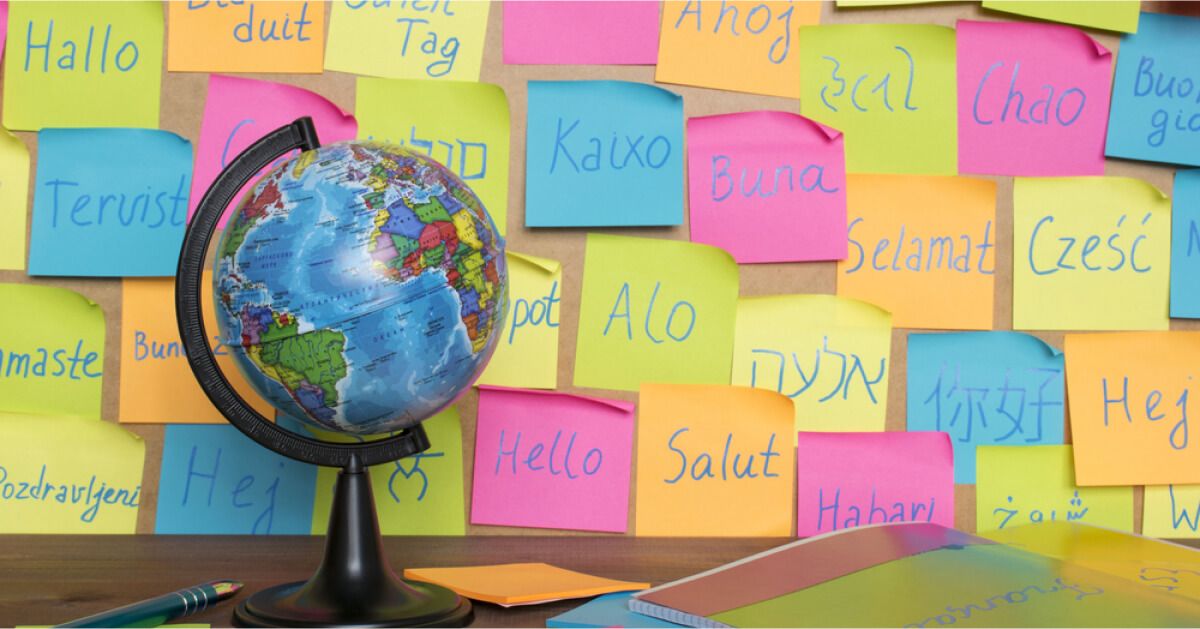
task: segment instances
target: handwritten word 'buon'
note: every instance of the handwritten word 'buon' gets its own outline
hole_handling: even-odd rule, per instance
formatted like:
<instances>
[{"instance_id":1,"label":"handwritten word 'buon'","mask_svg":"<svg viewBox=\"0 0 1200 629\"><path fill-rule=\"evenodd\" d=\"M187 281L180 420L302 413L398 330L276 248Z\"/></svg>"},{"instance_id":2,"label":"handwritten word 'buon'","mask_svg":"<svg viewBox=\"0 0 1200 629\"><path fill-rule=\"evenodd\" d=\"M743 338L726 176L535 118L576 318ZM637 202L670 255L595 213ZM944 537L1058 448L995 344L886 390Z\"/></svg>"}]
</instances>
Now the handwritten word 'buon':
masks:
<instances>
[{"instance_id":1,"label":"handwritten word 'buon'","mask_svg":"<svg viewBox=\"0 0 1200 629\"><path fill-rule=\"evenodd\" d=\"M606 146L599 136L583 138L584 145L575 147L580 158L577 162L568 145L568 138L582 122L577 117L564 129L564 119L558 117L554 148L548 172L554 174L562 156L563 168L569 167L574 173L599 171L607 166L610 170L621 170L634 165L641 168L658 169L665 165L672 152L671 142L666 136L656 135L642 147L645 135L631 136L627 134L619 136L614 130ZM603 159L607 147L607 160Z\"/></svg>"},{"instance_id":2,"label":"handwritten word 'buon'","mask_svg":"<svg viewBox=\"0 0 1200 629\"><path fill-rule=\"evenodd\" d=\"M86 42L77 42L69 39L56 43L53 36L54 20L49 20L41 43L34 44L34 20L27 23L23 71L29 73L36 50L41 52L41 72L48 73L54 70L72 72L77 71L107 73L111 67L122 73L131 71L138 64L139 52L137 44L132 40L121 41L119 36L114 41L113 24L105 25L101 33L97 33L94 25L88 27ZM58 57L52 67L51 62L51 50L56 44L59 48ZM77 53L81 45L84 51L82 60L77 60Z\"/></svg>"},{"instance_id":3,"label":"handwritten word 'buon'","mask_svg":"<svg viewBox=\"0 0 1200 629\"><path fill-rule=\"evenodd\" d=\"M1190 77L1165 76L1162 72L1153 72L1155 61L1153 57L1142 56L1139 61L1137 73L1133 88L1134 96L1140 98L1151 96L1161 99L1169 99L1190 107L1200 104L1200 78L1194 80ZM1190 133L1200 133L1200 112L1189 112L1179 109L1174 117L1174 125L1170 124L1171 114L1165 109L1159 108L1152 114L1151 121L1152 130L1146 138L1147 143L1154 147L1162 146L1165 141L1168 130Z\"/></svg>"},{"instance_id":4,"label":"handwritten word 'buon'","mask_svg":"<svg viewBox=\"0 0 1200 629\"><path fill-rule=\"evenodd\" d=\"M97 487L97 475L92 475L87 485L69 483L57 484L46 481L47 465L43 464L36 482L10 480L8 470L0 465L0 499L7 501L22 501L29 500L41 502L52 500L59 504L84 505L85 507L80 513L80 520L87 523L93 522L102 504L117 505L127 508L137 509L139 505L140 485L130 489L109 487L105 481L100 481Z\"/></svg>"},{"instance_id":5,"label":"handwritten word 'buon'","mask_svg":"<svg viewBox=\"0 0 1200 629\"><path fill-rule=\"evenodd\" d=\"M994 248L991 232L992 221L987 221L981 238L976 242L970 234L919 236L907 237L907 228L902 226L894 241L882 237L875 243L870 259L871 270L885 272L898 272L902 271L927 272L934 269L988 275L994 274L994 268L984 268L990 250ZM848 226L848 244L856 253L850 253L846 274L859 273L868 259L863 245L853 237L854 228L866 219L860 217L853 220ZM888 249L892 246L890 265L888 258ZM973 269L971 260L977 260ZM962 245L955 248L960 240Z\"/></svg>"},{"instance_id":6,"label":"handwritten word 'buon'","mask_svg":"<svg viewBox=\"0 0 1200 629\"><path fill-rule=\"evenodd\" d=\"M767 54L768 61L773 64L779 64L786 60L790 50L791 20L794 8L790 1L786 10L774 15L770 6L764 3L753 6L746 13L743 21L739 24L739 11L737 6L729 6L725 0L721 0L719 9L715 9L712 4L708 4L711 10L716 10L716 20L712 28L713 35L719 33L727 17L730 34L736 37L741 35L738 30L739 25L750 35L758 36L767 31L773 21L778 25L768 35L778 33L768 49ZM703 28L702 8L706 5L703 0L689 0L673 26L673 30L679 30L689 16L694 16L694 27L696 32L700 32Z\"/></svg>"},{"instance_id":7,"label":"handwritten word 'buon'","mask_svg":"<svg viewBox=\"0 0 1200 629\"><path fill-rule=\"evenodd\" d=\"M1072 87L1063 91L1055 98L1056 90L1054 86L1046 84L1041 86L1044 98L1031 101L1028 109L1024 108L1025 94L1016 86L1020 69L1020 62L1014 63L1007 93L998 120L993 113L989 119L982 118L980 103L984 88L991 74L1004 66L1004 62L996 62L990 66L983 76L976 90L972 107L972 117L975 123L982 125L991 125L996 122L1005 123L1009 122L1010 107L1015 105L1012 119L1021 124L1034 124L1047 125L1054 122L1063 127L1070 126L1079 119L1083 112L1088 97L1079 87ZM1053 103L1053 116L1051 116L1051 107Z\"/></svg>"},{"instance_id":8,"label":"handwritten word 'buon'","mask_svg":"<svg viewBox=\"0 0 1200 629\"><path fill-rule=\"evenodd\" d=\"M51 228L59 228L60 208L64 216L63 224L69 223L75 227L102 226L106 224L106 209L110 209L108 225L114 220L124 227L135 225L156 228L166 225L177 227L183 225L186 219L189 189L189 179L187 174L181 174L178 187L174 192L153 190L148 186L144 192L133 194L122 192L99 194L76 194L73 199L67 196L69 190L77 189L81 184L77 182L59 179L48 181L43 184L52 189L52 213Z\"/></svg>"},{"instance_id":9,"label":"handwritten word 'buon'","mask_svg":"<svg viewBox=\"0 0 1200 629\"><path fill-rule=\"evenodd\" d=\"M1146 273L1152 270L1152 265L1139 265L1137 255L1139 245L1148 237L1144 234L1137 235L1128 246L1128 254L1118 240L1123 236L1120 230L1125 227L1127 216L1122 214L1117 221L1115 230L1105 237L1098 234L1087 235L1078 249L1074 248L1081 238L1073 236L1061 236L1057 240L1062 243L1060 255L1053 266L1039 268L1034 255L1039 243L1038 238L1042 229L1054 223L1055 219L1052 215L1043 216L1035 225L1030 237L1027 260L1031 271L1036 275L1050 275L1062 270L1077 270L1076 259L1085 272L1109 271L1114 272L1122 270L1128 261L1129 266L1135 273ZM1146 213L1139 224L1144 227L1152 218L1152 213ZM1130 225L1136 228L1137 224L1130 220ZM1101 249L1102 242L1106 248Z\"/></svg>"},{"instance_id":10,"label":"handwritten word 'buon'","mask_svg":"<svg viewBox=\"0 0 1200 629\"><path fill-rule=\"evenodd\" d=\"M257 29L254 28L256 20L254 14L256 3L243 0L188 0L187 9L191 11L206 9L211 6L217 10L248 7L245 19L235 23L231 33L235 41L246 43L257 41L267 42L272 41L310 41L311 37L305 35L305 27L311 25L312 21L307 19L308 1L302 4L298 18L293 23L290 14L285 13L280 32L276 34L276 28L280 25L278 19L257 19ZM294 25L295 31L290 30Z\"/></svg>"},{"instance_id":11,"label":"handwritten word 'buon'","mask_svg":"<svg viewBox=\"0 0 1200 629\"><path fill-rule=\"evenodd\" d=\"M86 378L98 378L102 376L102 371L93 371L88 368L101 359L99 353L92 351L84 353L82 347L84 340L80 339L72 352L66 349L49 349L40 347L26 353L0 350L0 376L7 378L27 378L31 375L40 378L68 378L72 380L80 380Z\"/></svg>"},{"instance_id":12,"label":"handwritten word 'buon'","mask_svg":"<svg viewBox=\"0 0 1200 629\"><path fill-rule=\"evenodd\" d=\"M771 458L780 456L779 452L774 450L776 435L772 432L764 451L747 455L743 466L741 462L743 454L734 452L730 459L734 433L728 433L720 459L719 470L719 479L723 481L729 480L731 475L738 480L746 479L779 477L779 473L772 473L769 469ZM688 452L677 446L675 441L691 429L685 427L675 431L668 440L667 447L680 458L679 472L673 477L662 481L668 484L676 484L686 476L695 481L718 478L717 473L713 472L714 455L704 451L691 459L690 468ZM755 472L755 455L761 456L761 472Z\"/></svg>"},{"instance_id":13,"label":"handwritten word 'buon'","mask_svg":"<svg viewBox=\"0 0 1200 629\"><path fill-rule=\"evenodd\" d=\"M563 476L571 481L578 478L582 475L574 472L573 469L581 470L583 476L592 476L598 473L603 461L603 452L598 448L589 448L583 456L578 468L572 467L572 457L578 432L572 431L560 459L556 454L563 436L563 430L557 430L548 449L546 464L537 464L540 458L547 449L542 442L534 442L521 462L520 469L532 472L544 471L552 476ZM512 475L518 474L518 463L522 433L517 431L511 450L504 450L506 430L500 430L499 441L496 462L493 474L499 476L504 457L511 457L510 466ZM556 460L559 465L555 466Z\"/></svg>"}]
</instances>

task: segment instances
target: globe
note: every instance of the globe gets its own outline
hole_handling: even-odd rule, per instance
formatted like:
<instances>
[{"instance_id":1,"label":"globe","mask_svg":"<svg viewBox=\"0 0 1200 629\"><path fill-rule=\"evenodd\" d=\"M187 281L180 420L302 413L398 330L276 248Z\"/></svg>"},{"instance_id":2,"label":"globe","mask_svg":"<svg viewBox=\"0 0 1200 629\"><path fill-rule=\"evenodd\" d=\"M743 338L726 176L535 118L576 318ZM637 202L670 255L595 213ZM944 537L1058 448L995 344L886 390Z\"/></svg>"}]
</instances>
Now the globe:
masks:
<instances>
[{"instance_id":1,"label":"globe","mask_svg":"<svg viewBox=\"0 0 1200 629\"><path fill-rule=\"evenodd\" d=\"M370 142L342 142L306 151L273 167L245 194L225 228L215 251L213 286L219 337L254 390L281 412L311 427L356 435L389 433L413 426L448 406L478 377L495 348L507 306L507 276L503 240L479 199L455 173L423 154L397 146Z\"/></svg>"}]
</instances>

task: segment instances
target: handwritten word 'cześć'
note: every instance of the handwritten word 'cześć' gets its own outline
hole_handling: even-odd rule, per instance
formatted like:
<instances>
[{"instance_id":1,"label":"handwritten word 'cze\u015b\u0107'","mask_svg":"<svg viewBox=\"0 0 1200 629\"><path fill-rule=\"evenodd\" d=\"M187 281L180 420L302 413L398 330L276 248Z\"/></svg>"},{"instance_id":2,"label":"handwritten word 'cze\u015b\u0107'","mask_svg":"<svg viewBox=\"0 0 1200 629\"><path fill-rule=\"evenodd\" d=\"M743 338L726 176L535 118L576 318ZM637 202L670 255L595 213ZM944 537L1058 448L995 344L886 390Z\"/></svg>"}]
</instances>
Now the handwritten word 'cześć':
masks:
<instances>
[{"instance_id":1,"label":"handwritten word 'cze\u015b\u0107'","mask_svg":"<svg viewBox=\"0 0 1200 629\"><path fill-rule=\"evenodd\" d=\"M44 73L55 71L92 73L106 74L111 70L123 73L133 70L137 65L140 55L138 45L131 39L124 39L119 34L114 37L114 26L107 23L98 34L96 24L88 27L86 41L77 41L70 39L56 41L54 37L55 20L50 19L43 29L37 28L39 38L44 31L44 38L35 43L35 21L31 20L27 23L23 67L23 72L31 72L31 67ZM39 65L34 58L37 53L42 57ZM82 60L77 58L81 48L83 52ZM52 65L51 60L52 54L57 55Z\"/></svg>"},{"instance_id":2,"label":"handwritten word 'cze\u015b\u0107'","mask_svg":"<svg viewBox=\"0 0 1200 629\"><path fill-rule=\"evenodd\" d=\"M784 390L785 376L788 371L788 362L784 352L771 349L753 348L750 354L772 356L778 360L777 377L773 390L794 399L812 390L815 395L827 388L828 392L818 399L819 404L836 399L839 392L843 401L850 396L853 382L857 376L863 390L872 404L878 404L878 400L872 388L881 382L886 374L886 358L880 357L878 370L873 378L868 375L861 356L853 352L846 353L829 348L829 336L823 336L821 348L814 349L814 359L811 369L807 375L796 352L790 352L791 365L801 380L801 384L795 391ZM824 387L817 389L812 389L822 373L830 374L837 373L837 379L832 388ZM759 360L754 357L751 367L750 387L772 388L758 384ZM837 368L821 371L821 356L828 356L837 361Z\"/></svg>"},{"instance_id":3,"label":"handwritten word 'cze\u015b\u0107'","mask_svg":"<svg viewBox=\"0 0 1200 629\"><path fill-rule=\"evenodd\" d=\"M832 502L825 503L825 488L818 488L818 508L817 531L835 531L841 528L852 528L862 525L862 515L865 511L868 516L865 524L903 522L932 521L936 505L936 499L931 496L927 502L912 502L906 503L899 501L892 502L890 515L883 505L877 505L876 489L872 488L869 504L861 506L852 504L846 506L847 517L839 522L839 512L841 508L841 487L833 491ZM829 523L825 522L826 512L829 512Z\"/></svg>"},{"instance_id":4,"label":"handwritten word 'cze\u015b\u0107'","mask_svg":"<svg viewBox=\"0 0 1200 629\"><path fill-rule=\"evenodd\" d=\"M1120 241L1124 234L1122 230L1132 226L1135 231L1139 224L1135 221L1127 221L1127 215L1122 214L1117 221L1115 230L1108 235L1092 234L1085 237L1061 236L1057 239L1062 245L1056 262L1051 266L1039 265L1035 259L1035 251L1039 249L1039 237L1044 229L1050 230L1055 220L1054 215L1046 215L1038 220L1032 231L1027 252L1027 259L1031 272L1040 276L1055 274L1061 270L1068 271L1078 270L1076 263L1086 272L1108 271L1113 272L1122 270L1127 264L1135 273L1146 273L1152 270L1152 266L1138 264L1138 246L1148 237L1144 234L1137 235L1128 246L1128 253ZM1146 226L1154 216L1147 212L1140 221L1140 226ZM1076 249L1080 239L1083 243Z\"/></svg>"},{"instance_id":5,"label":"handwritten word 'cze\u015b\u0107'","mask_svg":"<svg viewBox=\"0 0 1200 629\"><path fill-rule=\"evenodd\" d=\"M1032 100L1028 108L1024 108L1025 94L1017 85L1021 62L1014 62L1007 94L997 119L994 107L981 109L980 102L986 84L994 71L1003 68L1005 62L999 61L992 64L984 74L975 92L972 107L972 119L976 124L988 126L998 122L1002 124L1010 122L1009 116L1010 108L1015 104L1012 121L1022 124L1048 125L1053 122L1062 127L1068 127L1077 121L1082 114L1088 97L1080 87L1071 87L1057 94L1055 86L1047 84L1041 86L1044 98ZM986 109L992 113L985 113L982 109Z\"/></svg>"},{"instance_id":6,"label":"handwritten word 'cze\u015b\u0107'","mask_svg":"<svg viewBox=\"0 0 1200 629\"><path fill-rule=\"evenodd\" d=\"M1138 64L1138 69L1133 88L1133 95L1137 98L1153 97L1183 104L1189 107L1200 106L1200 79L1194 80L1190 77L1165 76L1163 72L1154 72L1155 57L1142 56ZM1187 112L1183 109L1177 109L1173 118L1167 109L1161 108L1155 110L1151 117L1152 130L1146 137L1147 145L1154 147L1162 146L1169 130L1195 134L1200 133L1200 112Z\"/></svg>"},{"instance_id":7,"label":"handwritten word 'cze\u015b\u0107'","mask_svg":"<svg viewBox=\"0 0 1200 629\"><path fill-rule=\"evenodd\" d=\"M943 362L934 386L922 404L933 407L935 431L958 432L957 440L964 443L981 440L980 435L973 435L976 425L992 434L986 437L994 443L1001 443L1018 436L1025 443L1040 443L1043 439L1043 418L1055 409L1053 417L1061 422L1062 369L1052 368L1031 368L1020 370L1005 370L1004 381L991 386L978 382L963 382L960 363L951 367ZM1022 380L1041 378L1035 390L1022 385ZM1031 410L1032 427L1026 420L1026 410ZM1048 397L1049 390L1060 392L1055 398ZM993 421L989 424L989 409ZM916 395L920 392L910 391L910 395Z\"/></svg>"},{"instance_id":8,"label":"handwritten word 'cze\u015b\u0107'","mask_svg":"<svg viewBox=\"0 0 1200 629\"><path fill-rule=\"evenodd\" d=\"M1101 379L1104 412L1103 419L1105 428L1110 427L1110 413L1112 422L1118 421L1123 417L1127 424L1134 424L1134 416L1143 417L1152 424L1164 420L1173 424L1167 439L1174 450L1185 450L1189 443L1188 420L1188 404L1191 384L1187 385L1179 393L1177 397L1173 393L1174 403L1170 405L1178 409L1176 414L1161 409L1165 398L1163 390L1152 388L1146 393L1144 400L1132 409L1130 405L1129 376L1124 376L1117 382L1115 378L1111 384L1108 376ZM1187 379L1189 383L1194 382L1193 376L1189 375Z\"/></svg>"},{"instance_id":9,"label":"handwritten word 'cze\u015b\u0107'","mask_svg":"<svg viewBox=\"0 0 1200 629\"><path fill-rule=\"evenodd\" d=\"M439 43L440 35L429 26L432 21L423 17L409 16L395 17L395 22L402 27L403 34L399 48L399 56L408 58L410 45L413 41L414 28L420 26L418 38L422 33L424 38L419 44L419 51L425 58L432 59L425 67L426 76L437 78L449 74L453 69L460 47L460 40L456 37L447 37ZM452 18L456 15L451 8L451 0L414 1L402 0L396 3L401 10L410 10L415 13ZM392 4L389 0L345 0L345 6L353 11L391 8Z\"/></svg>"},{"instance_id":10,"label":"handwritten word 'cze\u015b\u0107'","mask_svg":"<svg viewBox=\"0 0 1200 629\"><path fill-rule=\"evenodd\" d=\"M695 481L703 481L707 479L726 481L732 479L736 480L779 477L778 473L770 471L771 458L780 456L780 452L774 449L777 434L771 433L764 450L746 455L738 452L731 453L734 434L728 432L720 458L718 472L712 471L716 456L708 452L702 452L692 457L681 445L691 428L683 427L675 431L668 440L666 447L679 458L679 471L674 477L662 479L666 484L675 484L686 478ZM761 465L756 467L755 456L761 456ZM746 457L743 465L742 456Z\"/></svg>"},{"instance_id":11,"label":"handwritten word 'cze\u015b\u0107'","mask_svg":"<svg viewBox=\"0 0 1200 629\"><path fill-rule=\"evenodd\" d=\"M311 26L312 22L307 17L310 2L303 2L298 17L293 21L290 13L285 12L282 22L277 18L255 20L254 12L256 3L241 0L188 0L187 11L205 10L211 8L217 10L246 8L245 17L234 24L231 33L235 41L242 43L281 41L293 41L304 42L313 39L305 33L305 27Z\"/></svg>"},{"instance_id":12,"label":"handwritten word 'cze\u015b\u0107'","mask_svg":"<svg viewBox=\"0 0 1200 629\"><path fill-rule=\"evenodd\" d=\"M167 191L155 191L148 186L145 191L134 194L123 192L100 194L71 194L82 185L78 182L61 179L46 181L44 185L52 190L52 211L51 228L60 227L60 214L64 215L62 224L81 227L112 225L114 221L125 227L136 225L153 229L168 225L172 227L180 227L185 223L189 194L189 178L187 173L180 175L179 184L174 193Z\"/></svg>"},{"instance_id":13,"label":"handwritten word 'cze\u015b\u0107'","mask_svg":"<svg viewBox=\"0 0 1200 629\"><path fill-rule=\"evenodd\" d=\"M27 353L0 350L0 375L6 378L29 378L31 375L38 378L64 378L75 380L98 378L102 376L102 367L99 353L94 351L83 352L83 340L79 339L73 351L63 348L52 348L38 347ZM93 364L100 370L92 371Z\"/></svg>"},{"instance_id":14,"label":"handwritten word 'cze\u015b\u0107'","mask_svg":"<svg viewBox=\"0 0 1200 629\"><path fill-rule=\"evenodd\" d=\"M512 324L507 341L511 345L514 341L517 330L525 326L554 328L560 327L555 313L556 305L562 300L557 295L558 281L553 281L549 294L538 299L530 300L523 297L514 299L511 312Z\"/></svg>"},{"instance_id":15,"label":"handwritten word 'cze\u015b\u0107'","mask_svg":"<svg viewBox=\"0 0 1200 629\"><path fill-rule=\"evenodd\" d=\"M518 471L541 472L554 476L562 476L569 480L574 480L582 476L592 476L598 473L603 462L603 452L597 447L588 448L582 456L575 459L577 465L573 465L572 456L578 436L578 431L572 431L563 450L559 453L559 445L563 438L563 430L556 431L548 449L543 442L534 442L521 459L521 440L523 435L522 431L517 431L510 450L505 450L506 430L501 430L493 475L499 476L505 458L510 456L511 475L517 475ZM543 452L547 452L545 464L539 464Z\"/></svg>"},{"instance_id":16,"label":"handwritten word 'cze\u015b\u0107'","mask_svg":"<svg viewBox=\"0 0 1200 629\"><path fill-rule=\"evenodd\" d=\"M774 15L769 4L761 3L749 8L744 15L744 20L740 20L738 6L729 6L725 0L721 0L719 9L715 9L712 3L707 3L711 10L716 10L716 20L712 28L712 34L718 34L726 23L731 36L740 37L739 26L750 36L775 35L767 51L767 60L773 64L779 64L786 60L790 50L790 43L792 30L791 23L794 7L790 1L786 9ZM694 28L697 33L704 29L702 8L707 4L703 0L688 0L674 24L673 30L679 30L689 16L694 16Z\"/></svg>"},{"instance_id":17,"label":"handwritten word 'cze\u015b\u0107'","mask_svg":"<svg viewBox=\"0 0 1200 629\"><path fill-rule=\"evenodd\" d=\"M0 465L0 499L7 501L33 501L44 502L52 500L59 504L83 505L84 509L79 513L79 519L87 524L93 522L102 505L115 505L136 510L139 506L140 484L132 489L109 487L106 481L98 481L97 476L92 475L87 485L72 483L57 484L46 481L47 465L43 464L36 482L11 480L7 469Z\"/></svg>"},{"instance_id":18,"label":"handwritten word 'cze\u015b\u0107'","mask_svg":"<svg viewBox=\"0 0 1200 629\"><path fill-rule=\"evenodd\" d=\"M987 221L981 238L976 241L969 234L907 237L907 228L902 225L894 241L888 238L880 238L875 244L869 258L871 270L882 272L927 272L935 269L986 275L994 275L995 269L984 267L989 251L994 248L991 231L993 221ZM846 275L861 271L868 260L865 247L853 236L854 228L864 221L863 217L857 217L848 225L848 243L851 249L847 262ZM961 246L956 248L956 241L961 241ZM887 252L892 247L890 259Z\"/></svg>"}]
</instances>

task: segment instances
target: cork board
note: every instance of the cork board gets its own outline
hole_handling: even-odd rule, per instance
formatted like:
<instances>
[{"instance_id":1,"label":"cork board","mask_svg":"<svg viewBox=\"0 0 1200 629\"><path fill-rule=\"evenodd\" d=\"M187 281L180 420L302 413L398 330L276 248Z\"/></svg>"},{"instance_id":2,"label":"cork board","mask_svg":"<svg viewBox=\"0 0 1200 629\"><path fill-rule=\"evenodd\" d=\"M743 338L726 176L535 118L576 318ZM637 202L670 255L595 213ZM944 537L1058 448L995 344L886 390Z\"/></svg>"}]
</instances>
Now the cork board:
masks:
<instances>
[{"instance_id":1,"label":"cork board","mask_svg":"<svg viewBox=\"0 0 1200 629\"><path fill-rule=\"evenodd\" d=\"M480 81L499 84L507 94L511 112L511 157L507 245L514 251L560 260L563 266L559 360L558 367L560 390L637 402L634 392L577 390L572 386L586 229L527 229L524 224L526 84L528 80L568 80L609 79L653 83L653 66L512 66L501 63L501 9L495 4L490 14ZM100 304L106 317L106 350L102 410L103 420L115 422L118 416L120 369L121 280L115 279L32 278L22 272L0 271L0 282L22 282L69 288ZM1004 20L1011 16L983 11L977 3L951 3L884 8L837 9L829 1L822 5L822 23L925 23L953 26L957 19ZM741 265L740 289L743 296L797 293L835 293L835 265L831 263ZM160 127L197 143L206 93L207 73L163 73ZM1012 177L993 177L998 184L995 303L995 329L1012 329ZM764 109L798 111L797 100L664 84L667 89L682 95L686 117ZM147 442L138 533L153 533L164 428L159 425L126 425L127 429L141 436ZM355 76L336 72L315 75L253 74L252 78L288 83L316 92L348 112L354 112ZM907 328L893 331L886 429L904 431ZM1170 196L1174 167L1109 159L1105 174L1141 178ZM468 517L477 394L471 390L459 402L464 439L463 443ZM975 521L974 486L958 486L956 493L956 525L973 532ZM628 235L687 240L687 224L678 227L593 230ZM571 532L468 525L468 534L541 535L575 535ZM1200 13L1200 6L1172 3L1145 2L1144 10ZM18 132L17 136L26 144L32 157L30 206L37 156L36 133ZM1119 35L1089 31L1103 45L1119 54ZM1062 348L1062 331L1036 334L1054 347ZM1200 321L1172 320L1171 329L1200 330ZM1141 489L1135 491L1135 521L1140 531ZM634 498L631 494L630 529L632 535Z\"/></svg>"}]
</instances>

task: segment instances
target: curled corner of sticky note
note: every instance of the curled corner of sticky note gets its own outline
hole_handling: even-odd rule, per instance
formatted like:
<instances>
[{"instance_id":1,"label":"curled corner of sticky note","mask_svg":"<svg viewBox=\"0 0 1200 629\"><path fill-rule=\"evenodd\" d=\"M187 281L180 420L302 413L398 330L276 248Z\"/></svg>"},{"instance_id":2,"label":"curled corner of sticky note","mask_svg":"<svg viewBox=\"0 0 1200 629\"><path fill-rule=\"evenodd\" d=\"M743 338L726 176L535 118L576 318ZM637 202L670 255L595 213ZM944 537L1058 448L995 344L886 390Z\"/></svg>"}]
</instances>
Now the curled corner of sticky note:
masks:
<instances>
[{"instance_id":1,"label":"curled corner of sticky note","mask_svg":"<svg viewBox=\"0 0 1200 629\"><path fill-rule=\"evenodd\" d=\"M1169 201L1169 197L1156 186L1148 181L1134 177L1110 177L1113 181L1128 182L1121 185L1128 185L1131 187L1137 187L1147 192L1150 197L1159 202Z\"/></svg>"},{"instance_id":2,"label":"curled corner of sticky note","mask_svg":"<svg viewBox=\"0 0 1200 629\"><path fill-rule=\"evenodd\" d=\"M214 91L214 84L225 83L230 85L239 83L255 85L271 85L276 91L291 93L292 95L303 96L307 100L315 101L316 105L328 110L332 115L340 116L343 121L353 123L357 130L358 121L353 114L346 111L322 95L302 87L286 83L247 78L216 73L210 75L208 88L210 92Z\"/></svg>"},{"instance_id":3,"label":"curled corner of sticky note","mask_svg":"<svg viewBox=\"0 0 1200 629\"><path fill-rule=\"evenodd\" d=\"M635 404L619 400L581 395L551 390L538 390L492 385L481 384L476 387L482 392L489 391L501 393L509 393L535 396L564 397L605 406L626 413L632 413L635 409Z\"/></svg>"},{"instance_id":4,"label":"curled corner of sticky note","mask_svg":"<svg viewBox=\"0 0 1200 629\"><path fill-rule=\"evenodd\" d=\"M524 254L509 250L507 254L520 261L551 275L558 273L561 268L561 263L556 260L535 256L528 254Z\"/></svg>"},{"instance_id":5,"label":"curled corner of sticky note","mask_svg":"<svg viewBox=\"0 0 1200 629\"><path fill-rule=\"evenodd\" d=\"M1013 331L1006 331L1005 334L1010 334L1017 338L1026 339L1025 342L1038 347L1052 357L1060 356L1063 352L1059 349L1037 336L1025 332Z\"/></svg>"}]
</instances>

